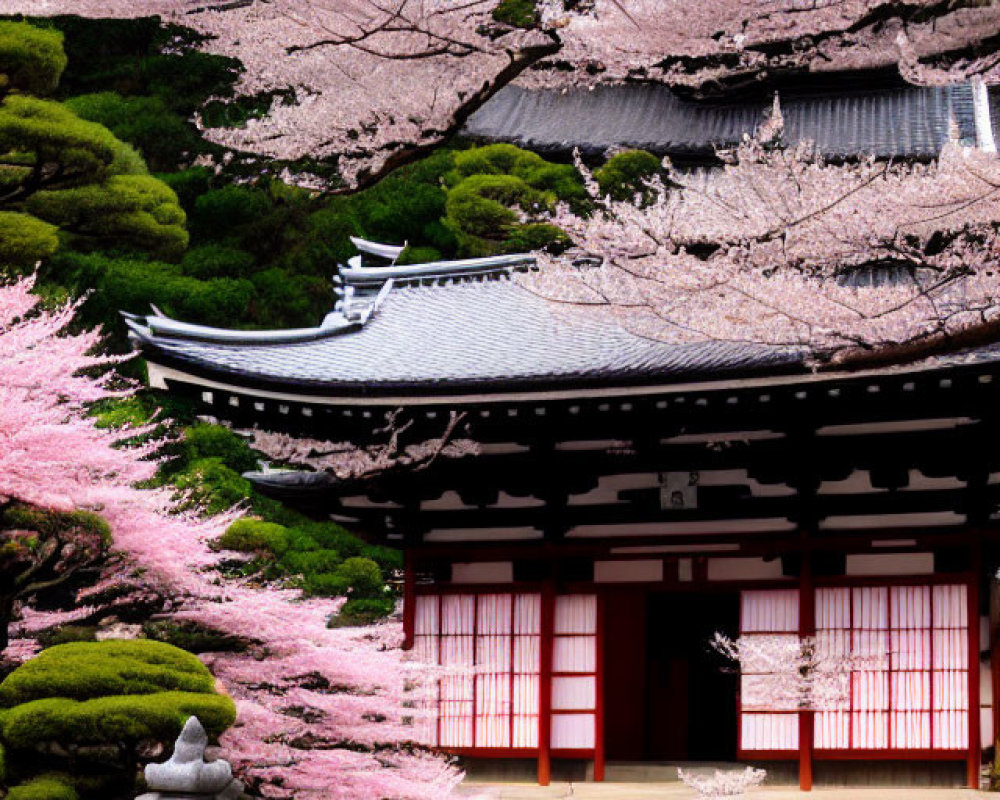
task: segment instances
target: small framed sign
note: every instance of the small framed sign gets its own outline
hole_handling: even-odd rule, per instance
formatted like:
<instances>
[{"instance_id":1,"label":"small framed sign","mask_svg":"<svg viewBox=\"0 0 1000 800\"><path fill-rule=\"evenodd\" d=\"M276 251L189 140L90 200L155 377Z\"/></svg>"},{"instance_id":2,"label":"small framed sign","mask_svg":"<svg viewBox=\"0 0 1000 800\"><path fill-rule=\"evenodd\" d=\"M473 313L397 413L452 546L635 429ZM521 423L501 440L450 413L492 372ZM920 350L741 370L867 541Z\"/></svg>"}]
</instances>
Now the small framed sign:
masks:
<instances>
[{"instance_id":1,"label":"small framed sign","mask_svg":"<svg viewBox=\"0 0 1000 800\"><path fill-rule=\"evenodd\" d=\"M661 503L661 509L666 511L675 510L696 509L698 505L697 490L701 473L694 471L689 472L672 472L662 473L660 477L661 485L660 495Z\"/></svg>"}]
</instances>

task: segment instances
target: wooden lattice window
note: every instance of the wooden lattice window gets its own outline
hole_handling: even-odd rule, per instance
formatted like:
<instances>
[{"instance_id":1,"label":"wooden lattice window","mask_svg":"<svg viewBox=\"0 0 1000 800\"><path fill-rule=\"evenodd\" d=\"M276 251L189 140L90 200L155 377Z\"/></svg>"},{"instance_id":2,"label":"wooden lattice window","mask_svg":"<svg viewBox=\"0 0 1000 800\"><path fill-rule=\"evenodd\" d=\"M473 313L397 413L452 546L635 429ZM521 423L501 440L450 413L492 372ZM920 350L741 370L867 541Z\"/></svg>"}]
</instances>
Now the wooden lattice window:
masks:
<instances>
[{"instance_id":1,"label":"wooden lattice window","mask_svg":"<svg viewBox=\"0 0 1000 800\"><path fill-rule=\"evenodd\" d=\"M418 658L444 667L450 672L439 679L437 700L438 716L432 743L454 749L538 748L541 627L541 595L536 593L428 594L416 598L414 646Z\"/></svg>"},{"instance_id":2,"label":"wooden lattice window","mask_svg":"<svg viewBox=\"0 0 1000 800\"><path fill-rule=\"evenodd\" d=\"M963 750L968 747L969 702L967 586L961 585L876 586L819 589L816 598L817 639L826 653L851 657L850 691L840 707L816 713L814 745L819 750Z\"/></svg>"},{"instance_id":3,"label":"wooden lattice window","mask_svg":"<svg viewBox=\"0 0 1000 800\"><path fill-rule=\"evenodd\" d=\"M552 706L551 746L553 750L593 750L596 742L597 668L596 636L597 632L597 600L596 595L581 595L557 596L555 605L552 680Z\"/></svg>"},{"instance_id":4,"label":"wooden lattice window","mask_svg":"<svg viewBox=\"0 0 1000 800\"><path fill-rule=\"evenodd\" d=\"M755 663L751 660L741 664L740 751L797 751L799 746L798 703L794 693L783 690L780 684L787 683L787 676L773 672L770 664L765 660ZM770 647L797 646L799 639L799 592L795 590L759 590L741 592L740 638L750 640L758 639L762 649Z\"/></svg>"}]
</instances>

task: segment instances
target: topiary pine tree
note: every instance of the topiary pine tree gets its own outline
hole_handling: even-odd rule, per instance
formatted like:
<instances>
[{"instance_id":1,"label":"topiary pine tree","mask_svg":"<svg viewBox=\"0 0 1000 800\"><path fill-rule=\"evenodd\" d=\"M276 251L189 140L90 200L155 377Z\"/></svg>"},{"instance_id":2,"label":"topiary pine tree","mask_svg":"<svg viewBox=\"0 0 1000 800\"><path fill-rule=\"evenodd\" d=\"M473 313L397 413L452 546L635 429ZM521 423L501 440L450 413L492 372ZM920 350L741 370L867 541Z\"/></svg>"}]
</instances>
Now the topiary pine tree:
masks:
<instances>
[{"instance_id":1,"label":"topiary pine tree","mask_svg":"<svg viewBox=\"0 0 1000 800\"><path fill-rule=\"evenodd\" d=\"M178 258L188 244L184 215L171 188L149 174L141 157L102 125L82 120L63 104L37 96L53 92L66 65L61 32L40 29L24 22L0 21L0 263L24 267L54 254L63 238L89 248L109 243L150 252L164 258Z\"/></svg>"}]
</instances>

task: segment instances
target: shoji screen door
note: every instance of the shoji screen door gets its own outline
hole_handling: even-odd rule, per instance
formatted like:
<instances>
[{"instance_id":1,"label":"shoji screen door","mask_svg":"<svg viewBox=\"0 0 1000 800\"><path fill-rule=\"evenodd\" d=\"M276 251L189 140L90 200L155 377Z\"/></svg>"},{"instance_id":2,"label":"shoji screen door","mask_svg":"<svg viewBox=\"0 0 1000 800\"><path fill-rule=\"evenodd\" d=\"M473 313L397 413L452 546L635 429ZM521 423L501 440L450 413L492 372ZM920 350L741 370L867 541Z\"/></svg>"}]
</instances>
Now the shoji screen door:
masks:
<instances>
[{"instance_id":1,"label":"shoji screen door","mask_svg":"<svg viewBox=\"0 0 1000 800\"><path fill-rule=\"evenodd\" d=\"M815 746L819 750L963 750L968 747L969 712L967 587L963 585L877 586L817 590L817 635L832 652L852 655L851 690L840 709L817 713Z\"/></svg>"},{"instance_id":2,"label":"shoji screen door","mask_svg":"<svg viewBox=\"0 0 1000 800\"><path fill-rule=\"evenodd\" d=\"M821 658L844 675L844 691L825 698L828 705L815 711L813 743L817 757L862 753L869 757L876 753L964 751L969 745L969 630L967 586L955 585L883 585L818 588L815 597L816 640ZM744 663L741 681L741 751L791 751L799 747L795 703L785 701L778 677L764 664ZM777 643L798 636L798 592L794 591L746 591L742 595L741 637L770 637Z\"/></svg>"},{"instance_id":3,"label":"shoji screen door","mask_svg":"<svg viewBox=\"0 0 1000 800\"><path fill-rule=\"evenodd\" d=\"M539 594L490 593L429 595L417 597L414 646L419 658L453 669L453 673L443 675L439 682L437 731L432 740L441 747L458 749L537 748L540 678L541 598Z\"/></svg>"},{"instance_id":4,"label":"shoji screen door","mask_svg":"<svg viewBox=\"0 0 1000 800\"><path fill-rule=\"evenodd\" d=\"M553 654L551 746L553 750L592 750L595 746L597 695L597 659L596 646L597 624L597 598L593 595L568 595L556 597L554 624Z\"/></svg>"},{"instance_id":5,"label":"shoji screen door","mask_svg":"<svg viewBox=\"0 0 1000 800\"><path fill-rule=\"evenodd\" d=\"M431 741L442 747L461 751L539 750L541 671L541 647L552 646L550 747L554 751L592 751L596 745L597 683L597 601L595 595L570 595L555 597L552 629L543 643L541 593L463 593L419 596L416 601L414 647L419 658L451 670L440 678L437 697L438 717Z\"/></svg>"},{"instance_id":6,"label":"shoji screen door","mask_svg":"<svg viewBox=\"0 0 1000 800\"><path fill-rule=\"evenodd\" d=\"M795 590L774 590L770 591L744 591L741 595L741 638L749 641L763 657L752 659L741 665L740 710L740 736L739 749L752 755L752 751L765 752L797 751L799 746L798 699L786 676L775 670L775 660L765 656L769 651L780 652L787 648L796 648L799 640L799 592Z\"/></svg>"}]
</instances>

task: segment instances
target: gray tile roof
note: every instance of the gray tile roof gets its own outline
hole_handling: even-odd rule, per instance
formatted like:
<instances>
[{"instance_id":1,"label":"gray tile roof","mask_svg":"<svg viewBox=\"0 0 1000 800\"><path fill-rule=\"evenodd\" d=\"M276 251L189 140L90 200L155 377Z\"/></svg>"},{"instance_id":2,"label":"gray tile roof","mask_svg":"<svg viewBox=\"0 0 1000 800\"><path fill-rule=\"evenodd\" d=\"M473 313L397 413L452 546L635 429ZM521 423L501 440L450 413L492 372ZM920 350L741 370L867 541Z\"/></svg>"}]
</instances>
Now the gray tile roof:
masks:
<instances>
[{"instance_id":1,"label":"gray tile roof","mask_svg":"<svg viewBox=\"0 0 1000 800\"><path fill-rule=\"evenodd\" d=\"M375 314L364 326L311 341L292 343L234 343L203 341L181 335L161 335L133 322L134 335L150 360L227 382L324 394L375 395L388 392L499 391L708 379L802 369L802 352L766 346L711 341L691 344L668 344L632 334L601 313L553 304L504 276L499 279L440 282L392 288Z\"/></svg>"},{"instance_id":2,"label":"gray tile roof","mask_svg":"<svg viewBox=\"0 0 1000 800\"><path fill-rule=\"evenodd\" d=\"M726 103L692 102L677 97L668 87L655 84L626 84L565 92L530 90L508 85L469 119L464 132L484 139L507 141L543 151L565 151L579 146L583 151L600 152L612 146L636 147L677 156L711 154L715 146L731 146L761 123L769 104L758 100ZM829 156L861 155L927 157L936 155L947 140L951 115L955 115L961 137L975 139L971 86L871 89L849 83L835 94L781 95L787 141L814 141L822 153ZM998 100L991 94L991 106Z\"/></svg>"}]
</instances>

